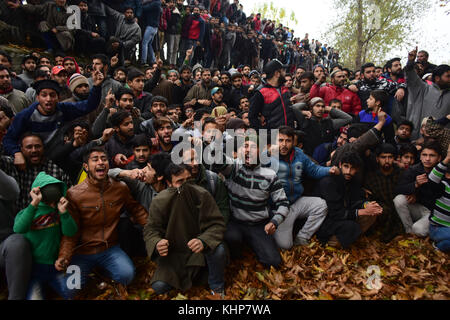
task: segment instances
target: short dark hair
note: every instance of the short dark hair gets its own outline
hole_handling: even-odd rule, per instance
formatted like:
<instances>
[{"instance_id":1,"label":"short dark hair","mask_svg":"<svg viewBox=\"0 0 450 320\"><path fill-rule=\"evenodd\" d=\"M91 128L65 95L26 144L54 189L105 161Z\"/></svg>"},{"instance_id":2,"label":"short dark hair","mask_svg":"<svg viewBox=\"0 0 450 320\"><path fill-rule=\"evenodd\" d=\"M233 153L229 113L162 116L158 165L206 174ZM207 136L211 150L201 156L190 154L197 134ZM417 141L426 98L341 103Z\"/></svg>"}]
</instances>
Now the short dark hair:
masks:
<instances>
[{"instance_id":1,"label":"short dark hair","mask_svg":"<svg viewBox=\"0 0 450 320\"><path fill-rule=\"evenodd\" d=\"M368 131L368 128L366 124L362 123L354 123L349 127L347 131L347 135L348 139L353 138L358 138L367 131Z\"/></svg>"},{"instance_id":2,"label":"short dark hair","mask_svg":"<svg viewBox=\"0 0 450 320\"><path fill-rule=\"evenodd\" d=\"M243 95L239 97L239 102L240 104L241 100L245 98L245 99L249 100L247 96Z\"/></svg>"},{"instance_id":3,"label":"short dark hair","mask_svg":"<svg viewBox=\"0 0 450 320\"><path fill-rule=\"evenodd\" d=\"M167 107L169 105L168 101L165 97L161 96L156 96L152 97L152 98L150 102L150 107L151 105L152 107L153 103L158 102L164 103Z\"/></svg>"},{"instance_id":4,"label":"short dark hair","mask_svg":"<svg viewBox=\"0 0 450 320\"><path fill-rule=\"evenodd\" d=\"M0 55L5 57L8 61L10 63L12 63L12 58L8 53L4 51L0 51Z\"/></svg>"},{"instance_id":5,"label":"short dark hair","mask_svg":"<svg viewBox=\"0 0 450 320\"><path fill-rule=\"evenodd\" d=\"M183 164L179 164L170 163L167 167L164 172L164 179L167 181L171 182L173 176L177 176L179 175L186 170L188 170L187 166Z\"/></svg>"},{"instance_id":6,"label":"short dark hair","mask_svg":"<svg viewBox=\"0 0 450 320\"><path fill-rule=\"evenodd\" d=\"M167 109L167 110L171 110L175 109L179 107L181 108L183 106L180 104L172 104L168 106Z\"/></svg>"},{"instance_id":7,"label":"short dark hair","mask_svg":"<svg viewBox=\"0 0 450 320\"><path fill-rule=\"evenodd\" d=\"M308 79L312 81L316 80L315 79L314 74L312 72L308 71L304 73L300 76L300 80L307 79Z\"/></svg>"},{"instance_id":8,"label":"short dark hair","mask_svg":"<svg viewBox=\"0 0 450 320\"><path fill-rule=\"evenodd\" d=\"M405 119L398 123L398 127L402 126L400 125L405 125L410 127L411 131L415 130L414 129L414 124L410 121Z\"/></svg>"},{"instance_id":9,"label":"short dark hair","mask_svg":"<svg viewBox=\"0 0 450 320\"><path fill-rule=\"evenodd\" d=\"M156 175L158 177L164 176L165 169L166 169L171 162L171 157L169 153L165 152L161 152L150 156L149 161L150 162L152 167L155 169Z\"/></svg>"},{"instance_id":10,"label":"short dark hair","mask_svg":"<svg viewBox=\"0 0 450 320\"><path fill-rule=\"evenodd\" d=\"M139 77L144 77L145 75L144 73L136 68L132 68L128 70L127 77L127 81L131 81L136 78Z\"/></svg>"},{"instance_id":11,"label":"short dark hair","mask_svg":"<svg viewBox=\"0 0 450 320\"><path fill-rule=\"evenodd\" d=\"M48 73L41 69L36 68L35 73L34 71L33 79L36 79L40 77L44 77L44 78L48 79L50 78L48 74Z\"/></svg>"},{"instance_id":12,"label":"short dark hair","mask_svg":"<svg viewBox=\"0 0 450 320\"><path fill-rule=\"evenodd\" d=\"M450 71L450 66L445 64L443 64L438 66L433 70L432 75L432 79L434 83L435 81L435 77L440 77L445 73L449 71Z\"/></svg>"},{"instance_id":13,"label":"short dark hair","mask_svg":"<svg viewBox=\"0 0 450 320\"><path fill-rule=\"evenodd\" d=\"M434 140L430 141L426 141L422 144L422 148L421 152L423 152L424 149L428 149L433 150L441 156L442 154L441 146L440 146L439 142L438 142Z\"/></svg>"},{"instance_id":14,"label":"short dark hair","mask_svg":"<svg viewBox=\"0 0 450 320\"><path fill-rule=\"evenodd\" d=\"M241 80L243 76L240 72L237 72L233 73L231 77L231 81L233 81L237 78L241 78Z\"/></svg>"},{"instance_id":15,"label":"short dark hair","mask_svg":"<svg viewBox=\"0 0 450 320\"><path fill-rule=\"evenodd\" d=\"M126 118L131 117L131 114L127 111L123 110L119 110L111 115L110 119L112 127L119 127L123 122Z\"/></svg>"},{"instance_id":16,"label":"short dark hair","mask_svg":"<svg viewBox=\"0 0 450 320\"><path fill-rule=\"evenodd\" d=\"M133 149L142 146L146 146L150 148L152 147L152 144L150 139L144 134L139 134L134 137L131 142L133 147Z\"/></svg>"},{"instance_id":17,"label":"short dark hair","mask_svg":"<svg viewBox=\"0 0 450 320\"><path fill-rule=\"evenodd\" d=\"M360 72L363 73L364 73L365 69L368 68L375 67L375 65L373 63L369 62L370 63L366 63L361 66Z\"/></svg>"},{"instance_id":18,"label":"short dark hair","mask_svg":"<svg viewBox=\"0 0 450 320\"><path fill-rule=\"evenodd\" d=\"M194 116L194 121L200 121L204 114L206 114L210 115L211 113L209 109L207 108L200 108L196 110Z\"/></svg>"},{"instance_id":19,"label":"short dark hair","mask_svg":"<svg viewBox=\"0 0 450 320\"><path fill-rule=\"evenodd\" d=\"M39 134L28 131L24 133L20 136L19 142L20 140L20 146L22 146L22 143L24 139L28 137L33 137L31 136L39 138L41 141L43 145L44 143L44 141L41 135L39 135Z\"/></svg>"},{"instance_id":20,"label":"short dark hair","mask_svg":"<svg viewBox=\"0 0 450 320\"><path fill-rule=\"evenodd\" d=\"M211 117L209 117L205 119L203 124L202 127L202 131L206 130L205 129L205 126L210 123L212 123L216 125L217 125L217 124L215 120L215 118Z\"/></svg>"},{"instance_id":21,"label":"short dark hair","mask_svg":"<svg viewBox=\"0 0 450 320\"><path fill-rule=\"evenodd\" d=\"M116 91L115 96L116 100L120 100L123 95L127 94L132 96L133 98L134 96L133 91L130 89L125 87L121 87Z\"/></svg>"},{"instance_id":22,"label":"short dark hair","mask_svg":"<svg viewBox=\"0 0 450 320\"><path fill-rule=\"evenodd\" d=\"M400 157L408 153L409 153L413 154L414 158L415 159L416 159L418 152L416 146L411 143L407 144L402 144L400 147L398 154Z\"/></svg>"},{"instance_id":23,"label":"short dark hair","mask_svg":"<svg viewBox=\"0 0 450 320\"><path fill-rule=\"evenodd\" d=\"M203 75L203 73L208 72L211 74L212 74L211 70L209 68L205 68L201 70L201 75Z\"/></svg>"},{"instance_id":24,"label":"short dark hair","mask_svg":"<svg viewBox=\"0 0 450 320\"><path fill-rule=\"evenodd\" d=\"M352 166L357 168L361 168L363 164L363 162L361 158L357 152L351 151L349 152L347 152L343 153L339 160L339 163L342 164L346 163L352 165Z\"/></svg>"},{"instance_id":25,"label":"short dark hair","mask_svg":"<svg viewBox=\"0 0 450 320\"><path fill-rule=\"evenodd\" d=\"M161 128L162 128L163 125L168 123L169 124L171 125L171 121L168 117L164 116L158 118L154 118L153 123L153 125L155 132Z\"/></svg>"},{"instance_id":26,"label":"short dark hair","mask_svg":"<svg viewBox=\"0 0 450 320\"><path fill-rule=\"evenodd\" d=\"M0 111L3 111L8 118L10 119L14 117L14 113L8 102L7 105L0 105ZM6 101L7 102L6 98L4 98Z\"/></svg>"},{"instance_id":27,"label":"short dark hair","mask_svg":"<svg viewBox=\"0 0 450 320\"><path fill-rule=\"evenodd\" d=\"M389 101L389 94L387 93L383 90L378 90L378 89L370 92L370 96L372 96L375 100L376 101L380 101L381 103L381 107L384 111L384 108L387 104Z\"/></svg>"},{"instance_id":28,"label":"short dark hair","mask_svg":"<svg viewBox=\"0 0 450 320\"><path fill-rule=\"evenodd\" d=\"M119 67L114 70L114 75L116 75L118 71L120 71L124 72L127 77L128 75L128 70L124 67Z\"/></svg>"},{"instance_id":29,"label":"short dark hair","mask_svg":"<svg viewBox=\"0 0 450 320\"><path fill-rule=\"evenodd\" d=\"M392 64L397 61L399 61L400 63L401 59L397 57L398 58L393 58L386 62L385 68L387 69L391 69L392 68Z\"/></svg>"},{"instance_id":30,"label":"short dark hair","mask_svg":"<svg viewBox=\"0 0 450 320\"><path fill-rule=\"evenodd\" d=\"M337 98L333 99L329 101L329 105L331 105L333 103L339 103L342 107L342 101L339 99L335 99Z\"/></svg>"},{"instance_id":31,"label":"short dark hair","mask_svg":"<svg viewBox=\"0 0 450 320\"><path fill-rule=\"evenodd\" d=\"M105 66L109 65L109 61L108 57L104 54L94 54L92 57L92 62L94 59L98 59L101 60L102 64Z\"/></svg>"},{"instance_id":32,"label":"short dark hair","mask_svg":"<svg viewBox=\"0 0 450 320\"><path fill-rule=\"evenodd\" d=\"M3 65L0 64L0 71L4 71L4 70L8 71L8 74L11 75L11 70L7 67Z\"/></svg>"},{"instance_id":33,"label":"short dark hair","mask_svg":"<svg viewBox=\"0 0 450 320\"><path fill-rule=\"evenodd\" d=\"M423 53L426 57L427 59L429 56L429 55L427 51L423 50L422 50L417 53Z\"/></svg>"},{"instance_id":34,"label":"short dark hair","mask_svg":"<svg viewBox=\"0 0 450 320\"><path fill-rule=\"evenodd\" d=\"M392 145L393 144L387 143L383 143L376 148L375 152L376 156L378 156L382 153L384 153L393 154L395 158L397 155L397 148Z\"/></svg>"},{"instance_id":35,"label":"short dark hair","mask_svg":"<svg viewBox=\"0 0 450 320\"><path fill-rule=\"evenodd\" d=\"M104 153L108 158L108 156L107 152L105 148L101 146L94 146L88 150L83 156L83 163L88 163L89 158L91 154L95 152L99 152Z\"/></svg>"},{"instance_id":36,"label":"short dark hair","mask_svg":"<svg viewBox=\"0 0 450 320\"><path fill-rule=\"evenodd\" d=\"M21 63L22 64L26 64L24 63L28 60L33 60L37 65L37 58L31 55L27 55L23 57Z\"/></svg>"},{"instance_id":37,"label":"short dark hair","mask_svg":"<svg viewBox=\"0 0 450 320\"><path fill-rule=\"evenodd\" d=\"M278 128L279 134L282 134L292 138L293 140L295 135L295 130L289 126L281 126Z\"/></svg>"},{"instance_id":38,"label":"short dark hair","mask_svg":"<svg viewBox=\"0 0 450 320\"><path fill-rule=\"evenodd\" d=\"M187 65L183 65L179 70L180 75L184 70L189 70L187 71L192 72L192 68L191 67Z\"/></svg>"}]
</instances>

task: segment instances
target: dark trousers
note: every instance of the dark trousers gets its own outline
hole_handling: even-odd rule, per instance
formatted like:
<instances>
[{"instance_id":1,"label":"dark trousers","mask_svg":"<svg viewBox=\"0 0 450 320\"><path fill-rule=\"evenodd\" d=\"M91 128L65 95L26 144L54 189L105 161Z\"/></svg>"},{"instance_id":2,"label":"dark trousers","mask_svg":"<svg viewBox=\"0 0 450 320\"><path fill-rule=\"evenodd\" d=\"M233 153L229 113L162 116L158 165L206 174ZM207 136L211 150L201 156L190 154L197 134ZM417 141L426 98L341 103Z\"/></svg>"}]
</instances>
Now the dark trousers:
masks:
<instances>
[{"instance_id":1,"label":"dark trousers","mask_svg":"<svg viewBox=\"0 0 450 320\"><path fill-rule=\"evenodd\" d=\"M223 243L220 243L214 250L204 254L206 261L208 269L208 282L210 289L218 292L224 290L224 278L225 268L227 261L227 256L226 249ZM151 286L157 294L163 294L169 292L172 288L169 284L163 281L154 281ZM169 250L170 253L170 247Z\"/></svg>"},{"instance_id":2,"label":"dark trousers","mask_svg":"<svg viewBox=\"0 0 450 320\"><path fill-rule=\"evenodd\" d=\"M25 299L32 268L32 262L31 247L27 239L19 234L13 234L0 243L0 269L6 271L6 276L8 288L8 300L21 300Z\"/></svg>"},{"instance_id":3,"label":"dark trousers","mask_svg":"<svg viewBox=\"0 0 450 320\"><path fill-rule=\"evenodd\" d=\"M77 32L75 35L75 51L80 54L84 54L105 53L105 46L106 42L104 38L102 37L95 38L88 34L83 32Z\"/></svg>"},{"instance_id":4,"label":"dark trousers","mask_svg":"<svg viewBox=\"0 0 450 320\"><path fill-rule=\"evenodd\" d=\"M118 225L119 241L120 246L123 251L130 257L143 257L147 256L145 245L143 238L143 228L139 225L134 225L128 217L121 217Z\"/></svg>"},{"instance_id":5,"label":"dark trousers","mask_svg":"<svg viewBox=\"0 0 450 320\"><path fill-rule=\"evenodd\" d=\"M227 227L225 234L225 240L229 247L231 256L233 258L240 257L243 244L247 244L255 253L257 258L265 267L270 268L270 266L278 267L281 263L281 257L273 235L268 235L264 230L265 225L270 221L265 221L254 224L250 224L232 219L231 219Z\"/></svg>"}]
</instances>

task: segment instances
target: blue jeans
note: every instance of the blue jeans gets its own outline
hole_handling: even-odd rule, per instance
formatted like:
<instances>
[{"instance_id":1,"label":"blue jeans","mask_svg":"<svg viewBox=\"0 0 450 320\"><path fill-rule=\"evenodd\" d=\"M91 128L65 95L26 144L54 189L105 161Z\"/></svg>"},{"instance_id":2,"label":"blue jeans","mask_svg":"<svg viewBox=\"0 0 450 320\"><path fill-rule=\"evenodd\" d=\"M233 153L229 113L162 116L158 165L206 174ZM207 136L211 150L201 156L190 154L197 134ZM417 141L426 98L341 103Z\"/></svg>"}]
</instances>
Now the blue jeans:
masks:
<instances>
[{"instance_id":1,"label":"blue jeans","mask_svg":"<svg viewBox=\"0 0 450 320\"><path fill-rule=\"evenodd\" d=\"M438 226L430 223L429 238L436 242L435 243L436 247L440 250L444 252L450 251L450 227Z\"/></svg>"},{"instance_id":2,"label":"blue jeans","mask_svg":"<svg viewBox=\"0 0 450 320\"><path fill-rule=\"evenodd\" d=\"M124 285L128 285L134 278L135 270L133 263L124 251L117 245L97 254L75 255L72 259L70 265L74 265L79 267L81 272L81 277L80 281L82 289L86 283L89 274L93 268L98 267L105 269L112 280ZM65 285L64 298L71 299L78 293L79 289L69 289L67 285ZM70 280L71 274L67 274L64 279L66 283Z\"/></svg>"},{"instance_id":3,"label":"blue jeans","mask_svg":"<svg viewBox=\"0 0 450 320\"><path fill-rule=\"evenodd\" d=\"M208 268L208 282L211 290L218 291L222 291L224 288L224 276L226 261L226 250L223 242L217 246L215 250L211 252L205 254L205 256ZM157 294L163 294L168 292L173 288L165 282L161 281L156 281L151 285Z\"/></svg>"},{"instance_id":4,"label":"blue jeans","mask_svg":"<svg viewBox=\"0 0 450 320\"><path fill-rule=\"evenodd\" d=\"M64 273L60 272L55 269L54 265L42 264L34 263L32 271L31 279L29 283L27 295L27 300L44 300L45 296L44 292L46 286L50 286L55 292L62 296L64 295L65 287L64 277Z\"/></svg>"},{"instance_id":5,"label":"blue jeans","mask_svg":"<svg viewBox=\"0 0 450 320\"><path fill-rule=\"evenodd\" d=\"M155 54L153 50L152 43L154 38L157 33L158 29L151 26L147 26L145 30L142 42L142 52L141 61L143 64L147 63L147 58L149 54L150 56L150 64L155 62L156 61Z\"/></svg>"}]
</instances>

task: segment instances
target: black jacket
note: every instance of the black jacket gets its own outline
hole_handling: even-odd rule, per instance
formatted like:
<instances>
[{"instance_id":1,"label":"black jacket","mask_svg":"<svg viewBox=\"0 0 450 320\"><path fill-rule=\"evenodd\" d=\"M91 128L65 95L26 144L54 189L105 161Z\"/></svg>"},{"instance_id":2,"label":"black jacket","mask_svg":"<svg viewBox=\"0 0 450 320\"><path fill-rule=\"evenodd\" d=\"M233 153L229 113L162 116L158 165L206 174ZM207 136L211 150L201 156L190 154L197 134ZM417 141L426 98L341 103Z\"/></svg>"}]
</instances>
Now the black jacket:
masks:
<instances>
[{"instance_id":1,"label":"black jacket","mask_svg":"<svg viewBox=\"0 0 450 320\"><path fill-rule=\"evenodd\" d=\"M416 203L420 203L431 211L433 210L436 199L440 197L442 192L439 187L438 187L430 181L422 185L418 188L415 187L416 177L425 173L426 173L424 168L422 162L417 163L409 168L400 176L398 184L394 191L395 195L407 195L416 194Z\"/></svg>"},{"instance_id":2,"label":"black jacket","mask_svg":"<svg viewBox=\"0 0 450 320\"><path fill-rule=\"evenodd\" d=\"M294 121L295 117L290 103L291 94L288 88L283 86L279 88L276 88L266 83L261 89L257 90L250 100L249 118L250 126L254 129L276 129L282 125L286 125L294 128ZM262 127L258 117L259 113L264 116L266 123L265 127Z\"/></svg>"},{"instance_id":3,"label":"black jacket","mask_svg":"<svg viewBox=\"0 0 450 320\"><path fill-rule=\"evenodd\" d=\"M347 247L355 241L361 233L361 229L359 225L356 221L357 217L357 210L363 208L363 205L366 200L364 191L359 183L354 179L347 182L342 174L337 176L328 176L321 179L316 190L317 195L326 201L328 209L328 214L317 233L318 239L322 242L326 242L332 235L336 235L343 248Z\"/></svg>"},{"instance_id":4,"label":"black jacket","mask_svg":"<svg viewBox=\"0 0 450 320\"><path fill-rule=\"evenodd\" d=\"M316 147L323 143L328 142L332 142L334 139L334 131L332 119L328 118L322 119L321 121L317 121L315 117L311 117L310 119L305 119L301 125L301 130L305 132L304 151L308 155L312 156L314 151Z\"/></svg>"}]
</instances>

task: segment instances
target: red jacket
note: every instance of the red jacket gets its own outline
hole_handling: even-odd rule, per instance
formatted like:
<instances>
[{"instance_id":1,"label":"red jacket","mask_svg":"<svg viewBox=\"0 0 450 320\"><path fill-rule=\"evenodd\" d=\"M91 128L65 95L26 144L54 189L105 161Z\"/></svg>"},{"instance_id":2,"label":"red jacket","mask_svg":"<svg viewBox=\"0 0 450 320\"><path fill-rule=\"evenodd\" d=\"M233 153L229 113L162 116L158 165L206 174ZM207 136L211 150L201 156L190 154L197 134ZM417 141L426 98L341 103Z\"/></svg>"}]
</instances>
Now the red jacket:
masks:
<instances>
[{"instance_id":1,"label":"red jacket","mask_svg":"<svg viewBox=\"0 0 450 320\"><path fill-rule=\"evenodd\" d=\"M325 103L325 105L329 105L330 101L334 99L339 99L342 103L342 111L352 114L357 115L361 110L361 102L357 94L345 88L339 87L332 85L328 84L324 86L320 87L318 85L314 84L310 90L310 98L319 97L323 99Z\"/></svg>"},{"instance_id":2,"label":"red jacket","mask_svg":"<svg viewBox=\"0 0 450 320\"><path fill-rule=\"evenodd\" d=\"M261 20L259 19L257 19L256 15L253 20L254 26L254 30L259 32L260 30L261 32Z\"/></svg>"}]
</instances>

